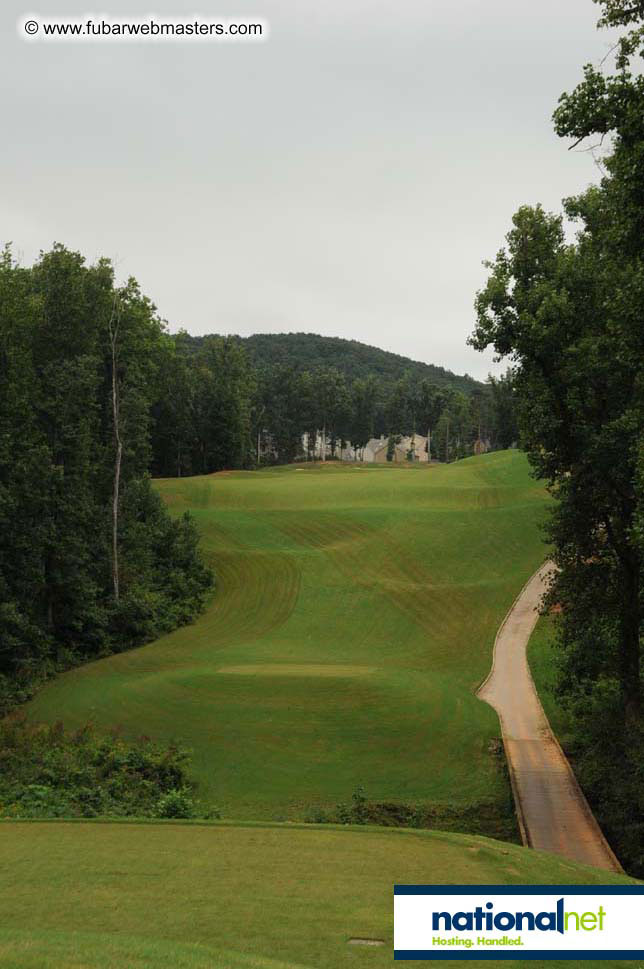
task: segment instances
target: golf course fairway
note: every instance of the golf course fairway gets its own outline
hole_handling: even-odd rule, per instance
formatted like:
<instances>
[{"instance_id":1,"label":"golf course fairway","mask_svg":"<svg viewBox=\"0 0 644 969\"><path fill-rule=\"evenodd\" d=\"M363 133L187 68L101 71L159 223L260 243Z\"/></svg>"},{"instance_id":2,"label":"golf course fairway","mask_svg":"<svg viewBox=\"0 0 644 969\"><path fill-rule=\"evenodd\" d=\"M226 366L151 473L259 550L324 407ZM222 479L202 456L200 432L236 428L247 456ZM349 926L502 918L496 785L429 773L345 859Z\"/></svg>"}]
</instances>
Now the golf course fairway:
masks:
<instances>
[{"instance_id":1,"label":"golf course fairway","mask_svg":"<svg viewBox=\"0 0 644 969\"><path fill-rule=\"evenodd\" d=\"M314 969L382 969L393 964L393 883L540 884L613 884L630 882L627 877L586 867L522 847L477 837L415 830L320 826L169 823L9 822L0 825L2 924L0 931L0 964L3 969ZM471 967L537 967L535 962L466 962ZM548 967L579 969L584 962L548 960ZM597 968L636 965L622 961L602 960L586 964ZM349 943L356 938L385 942L381 947ZM450 960L436 965L464 965Z\"/></svg>"},{"instance_id":2,"label":"golf course fairway","mask_svg":"<svg viewBox=\"0 0 644 969\"><path fill-rule=\"evenodd\" d=\"M205 555L217 572L217 588L199 621L139 649L96 661L52 680L27 707L30 717L77 727L91 719L100 730L119 726L126 735L177 740L191 748L200 798L234 820L217 822L10 822L1 823L3 921L0 927L0 967L10 969L377 969L391 964L394 883L509 884L598 884L626 882L630 879L515 845L468 834L413 829L301 824L316 811L332 809L362 784L370 799L473 810L488 801L511 805L508 780L491 741L501 735L496 714L473 694L490 669L495 632L524 583L546 557L539 530L548 499L519 452L503 452L436 467L319 466L157 481L156 485L175 515L189 510L196 518ZM472 961L472 967L533 966L535 963ZM550 961L552 967L580 968L584 963ZM593 962L598 969L626 962Z\"/></svg>"},{"instance_id":3,"label":"golf course fairway","mask_svg":"<svg viewBox=\"0 0 644 969\"><path fill-rule=\"evenodd\" d=\"M371 800L465 808L487 802L509 803L509 784L490 742L501 734L495 713L473 693L489 670L495 631L519 590L546 556L539 528L548 500L542 486L531 478L526 457L516 450L473 457L447 466L319 465L155 481L174 514L190 511L201 533L203 552L216 571L217 587L208 608L196 622L139 649L102 659L61 675L47 685L25 709L33 720L62 721L69 729L91 721L101 730L119 726L127 737L145 734L157 740L175 739L193 751L193 771L202 801L217 807L225 818L302 821L345 800L361 785Z\"/></svg>"}]
</instances>

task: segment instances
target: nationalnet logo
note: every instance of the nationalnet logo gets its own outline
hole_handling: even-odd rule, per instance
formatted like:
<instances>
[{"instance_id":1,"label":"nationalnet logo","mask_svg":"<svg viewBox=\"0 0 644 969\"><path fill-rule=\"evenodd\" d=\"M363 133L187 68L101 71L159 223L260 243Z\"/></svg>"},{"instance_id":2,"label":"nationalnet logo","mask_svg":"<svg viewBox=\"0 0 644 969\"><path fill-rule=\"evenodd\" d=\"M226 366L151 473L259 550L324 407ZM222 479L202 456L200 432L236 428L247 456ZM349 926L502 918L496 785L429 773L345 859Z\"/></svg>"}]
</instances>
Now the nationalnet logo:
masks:
<instances>
[{"instance_id":1,"label":"nationalnet logo","mask_svg":"<svg viewBox=\"0 0 644 969\"><path fill-rule=\"evenodd\" d=\"M644 886L444 886L398 885L394 887L394 956L395 960L518 959L644 959Z\"/></svg>"}]
</instances>

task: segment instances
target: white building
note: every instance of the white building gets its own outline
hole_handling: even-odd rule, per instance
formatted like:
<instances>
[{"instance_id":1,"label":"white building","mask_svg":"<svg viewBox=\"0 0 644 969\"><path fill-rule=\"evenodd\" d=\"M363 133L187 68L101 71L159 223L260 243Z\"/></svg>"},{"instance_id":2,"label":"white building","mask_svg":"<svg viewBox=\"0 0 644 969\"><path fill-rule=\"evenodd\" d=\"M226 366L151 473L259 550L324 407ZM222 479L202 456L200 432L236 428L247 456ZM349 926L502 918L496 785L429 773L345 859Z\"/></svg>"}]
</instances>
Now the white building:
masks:
<instances>
[{"instance_id":1,"label":"white building","mask_svg":"<svg viewBox=\"0 0 644 969\"><path fill-rule=\"evenodd\" d=\"M392 463L417 462L428 463L427 438L417 434L403 437L393 445ZM389 439L385 437L370 439L363 451L362 460L369 463L386 463L389 449Z\"/></svg>"}]
</instances>

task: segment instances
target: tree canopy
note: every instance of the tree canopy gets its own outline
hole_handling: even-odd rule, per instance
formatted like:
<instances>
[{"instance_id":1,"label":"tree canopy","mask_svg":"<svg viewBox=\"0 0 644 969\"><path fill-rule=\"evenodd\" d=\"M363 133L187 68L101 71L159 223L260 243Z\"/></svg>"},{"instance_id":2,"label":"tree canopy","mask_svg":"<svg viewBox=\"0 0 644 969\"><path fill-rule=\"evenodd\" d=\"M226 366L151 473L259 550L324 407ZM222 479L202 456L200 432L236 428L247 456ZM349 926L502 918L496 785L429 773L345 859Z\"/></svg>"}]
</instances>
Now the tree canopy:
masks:
<instances>
[{"instance_id":1,"label":"tree canopy","mask_svg":"<svg viewBox=\"0 0 644 969\"><path fill-rule=\"evenodd\" d=\"M561 97L554 118L557 134L574 140L605 138L601 181L577 197L564 200L562 214L547 214L540 205L521 207L514 216L504 247L488 265L490 278L476 299L477 324L470 342L480 350L490 346L512 362L522 440L537 475L547 481L557 500L548 531L558 569L549 601L562 605L560 625L561 659L560 692L574 708L579 738L581 773L627 859L642 871L642 827L632 826L643 815L641 659L644 490L643 486L644 444L644 79L630 70L631 59L644 53L644 5L602 0L602 25L633 26L617 44L614 74L587 64L580 85ZM578 227L572 240L564 229L564 216ZM615 752L621 772L615 780Z\"/></svg>"}]
</instances>

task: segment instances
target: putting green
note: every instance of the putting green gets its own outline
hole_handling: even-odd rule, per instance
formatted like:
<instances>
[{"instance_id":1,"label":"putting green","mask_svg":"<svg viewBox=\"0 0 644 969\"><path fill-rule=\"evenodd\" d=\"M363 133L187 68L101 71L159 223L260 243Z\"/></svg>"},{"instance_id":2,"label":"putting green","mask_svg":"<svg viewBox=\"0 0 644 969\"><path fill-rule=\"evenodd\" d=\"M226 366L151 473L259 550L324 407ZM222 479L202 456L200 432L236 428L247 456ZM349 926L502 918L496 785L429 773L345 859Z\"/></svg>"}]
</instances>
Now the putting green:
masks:
<instances>
[{"instance_id":1,"label":"putting green","mask_svg":"<svg viewBox=\"0 0 644 969\"><path fill-rule=\"evenodd\" d=\"M515 451L479 456L447 466L321 466L232 473L155 482L174 514L190 509L201 531L204 553L216 569L219 585L207 611L197 622L140 649L97 661L56 678L27 707L34 719L63 720L69 728L92 719L101 729L120 725L126 734L180 740L194 751L194 768L204 799L218 806L226 817L303 820L313 807L330 808L361 784L371 799L464 806L509 797L506 779L489 748L500 727L492 710L473 695L489 668L495 631L521 586L545 556L539 530L547 499L542 487L530 477L525 456Z\"/></svg>"},{"instance_id":2,"label":"putting green","mask_svg":"<svg viewBox=\"0 0 644 969\"><path fill-rule=\"evenodd\" d=\"M482 838L424 831L318 826L72 823L0 823L2 922L0 929L0 964L3 969L327 969L383 969L392 965L394 883L527 884L621 884L632 880L527 849ZM471 967L535 967L536 962L468 962ZM350 945L351 937L384 941L382 948ZM585 963L548 961L550 968L579 969ZM591 964L598 969L638 964L602 960ZM440 965L462 966L452 961Z\"/></svg>"}]
</instances>

